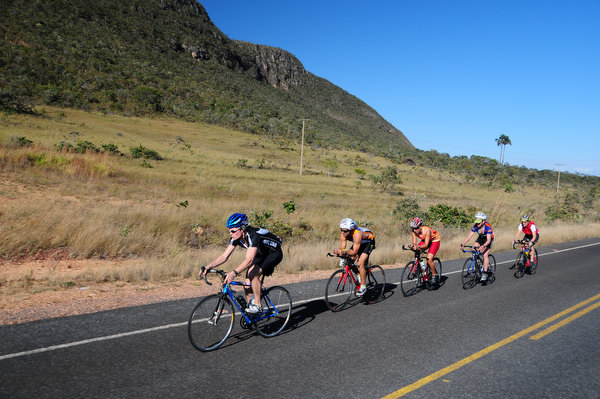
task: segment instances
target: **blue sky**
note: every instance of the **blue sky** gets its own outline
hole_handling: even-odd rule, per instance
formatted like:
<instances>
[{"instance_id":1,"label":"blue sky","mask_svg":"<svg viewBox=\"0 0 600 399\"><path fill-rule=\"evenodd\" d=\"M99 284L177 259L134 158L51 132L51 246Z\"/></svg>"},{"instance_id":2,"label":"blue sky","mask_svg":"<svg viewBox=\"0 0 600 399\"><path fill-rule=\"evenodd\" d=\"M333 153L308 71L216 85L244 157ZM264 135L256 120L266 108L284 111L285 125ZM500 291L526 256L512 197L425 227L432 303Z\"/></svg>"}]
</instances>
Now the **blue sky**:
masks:
<instances>
[{"instance_id":1,"label":"blue sky","mask_svg":"<svg viewBox=\"0 0 600 399\"><path fill-rule=\"evenodd\" d=\"M502 133L510 137L512 144L506 148L505 161L513 165L600 175L600 0L546 1L392 0L367 2L350 0L291 1L273 0L200 0L214 23L228 38L281 48L295 55L309 72L328 80L364 101L402 132L417 148L459 155L481 155L499 159L500 150L495 141Z\"/></svg>"}]
</instances>

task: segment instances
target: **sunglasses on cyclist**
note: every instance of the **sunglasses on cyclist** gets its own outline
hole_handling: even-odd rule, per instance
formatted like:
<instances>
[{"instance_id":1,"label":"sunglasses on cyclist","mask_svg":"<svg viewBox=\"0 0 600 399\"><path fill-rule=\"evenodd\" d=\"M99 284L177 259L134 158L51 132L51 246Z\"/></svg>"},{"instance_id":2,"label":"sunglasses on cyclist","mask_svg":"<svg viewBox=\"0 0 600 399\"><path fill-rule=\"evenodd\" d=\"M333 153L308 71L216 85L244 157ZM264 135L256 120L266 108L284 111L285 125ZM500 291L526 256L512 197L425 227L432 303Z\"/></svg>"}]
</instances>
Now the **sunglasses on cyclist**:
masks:
<instances>
[{"instance_id":1,"label":"sunglasses on cyclist","mask_svg":"<svg viewBox=\"0 0 600 399\"><path fill-rule=\"evenodd\" d=\"M350 232L350 230L346 229L341 229L340 228L341 232L346 233Z\"/></svg>"},{"instance_id":2,"label":"sunglasses on cyclist","mask_svg":"<svg viewBox=\"0 0 600 399\"><path fill-rule=\"evenodd\" d=\"M229 230L230 234L233 234L241 230L240 228L235 228L237 229L231 229Z\"/></svg>"}]
</instances>

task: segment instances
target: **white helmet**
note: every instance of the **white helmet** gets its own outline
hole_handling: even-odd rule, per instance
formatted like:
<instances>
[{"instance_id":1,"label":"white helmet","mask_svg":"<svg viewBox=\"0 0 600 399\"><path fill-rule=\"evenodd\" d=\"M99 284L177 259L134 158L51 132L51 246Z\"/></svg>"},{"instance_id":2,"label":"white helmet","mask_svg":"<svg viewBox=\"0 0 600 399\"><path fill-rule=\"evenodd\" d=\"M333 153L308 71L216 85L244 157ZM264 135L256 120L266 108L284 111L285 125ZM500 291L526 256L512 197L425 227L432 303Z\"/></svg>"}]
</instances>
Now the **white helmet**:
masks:
<instances>
[{"instance_id":1,"label":"white helmet","mask_svg":"<svg viewBox=\"0 0 600 399\"><path fill-rule=\"evenodd\" d=\"M354 230L357 228L357 224L356 223L353 219L349 218L343 218L340 223L340 227L341 229Z\"/></svg>"},{"instance_id":2,"label":"white helmet","mask_svg":"<svg viewBox=\"0 0 600 399\"><path fill-rule=\"evenodd\" d=\"M487 219L487 215L482 212L478 212L475 216L475 223L481 223L481 222L486 220Z\"/></svg>"}]
</instances>

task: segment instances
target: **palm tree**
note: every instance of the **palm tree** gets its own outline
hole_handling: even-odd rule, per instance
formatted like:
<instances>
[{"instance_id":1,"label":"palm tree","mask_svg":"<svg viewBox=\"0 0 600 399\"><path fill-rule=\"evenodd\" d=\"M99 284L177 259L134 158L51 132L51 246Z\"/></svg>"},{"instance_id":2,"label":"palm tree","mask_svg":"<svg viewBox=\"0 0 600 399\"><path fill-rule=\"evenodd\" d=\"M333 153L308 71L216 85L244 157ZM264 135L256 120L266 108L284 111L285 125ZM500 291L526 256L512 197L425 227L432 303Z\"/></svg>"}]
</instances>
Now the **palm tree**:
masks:
<instances>
[{"instance_id":1,"label":"palm tree","mask_svg":"<svg viewBox=\"0 0 600 399\"><path fill-rule=\"evenodd\" d=\"M500 159L500 163L504 165L504 161L505 147L507 145L512 145L510 138L506 135L502 134L499 138L495 139L497 145L501 147Z\"/></svg>"}]
</instances>

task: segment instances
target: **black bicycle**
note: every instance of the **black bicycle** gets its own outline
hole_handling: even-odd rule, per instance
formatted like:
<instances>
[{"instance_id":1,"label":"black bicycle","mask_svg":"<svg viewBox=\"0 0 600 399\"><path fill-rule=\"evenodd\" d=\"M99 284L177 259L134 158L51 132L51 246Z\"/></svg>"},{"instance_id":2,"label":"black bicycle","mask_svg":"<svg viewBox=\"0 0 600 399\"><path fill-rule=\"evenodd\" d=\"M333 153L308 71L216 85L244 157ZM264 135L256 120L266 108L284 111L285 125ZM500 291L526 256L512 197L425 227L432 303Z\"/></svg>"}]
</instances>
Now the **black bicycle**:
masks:
<instances>
[{"instance_id":1,"label":"black bicycle","mask_svg":"<svg viewBox=\"0 0 600 399\"><path fill-rule=\"evenodd\" d=\"M232 290L231 286L238 286L249 287L251 286L235 280L228 284L223 284L221 291L217 294L211 295L203 299L196 305L191 314L188 323L188 334L190 341L195 348L204 352L216 349L222 345L232 332L236 310L241 316L240 323L242 328L249 329L253 328L264 337L273 337L279 334L286 326L291 316L292 302L289 292L281 286L274 286L267 289L261 289L261 302L262 312L255 314L245 313L246 301L243 293L238 293ZM226 276L225 271L212 269L208 273L216 273L223 283ZM212 285L205 276L204 279L207 284ZM202 267L202 272L206 268Z\"/></svg>"},{"instance_id":2,"label":"black bicycle","mask_svg":"<svg viewBox=\"0 0 600 399\"><path fill-rule=\"evenodd\" d=\"M521 244L522 246L521 250L517 256L515 264L515 269L514 276L517 278L521 278L525 273L534 274L536 273L538 264L538 254L537 249L534 248L534 260L535 261L531 262L530 257L531 253L530 240L526 239L515 241L515 244ZM513 243L513 249L515 249L515 245Z\"/></svg>"}]
</instances>

